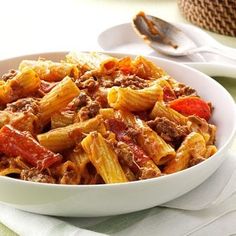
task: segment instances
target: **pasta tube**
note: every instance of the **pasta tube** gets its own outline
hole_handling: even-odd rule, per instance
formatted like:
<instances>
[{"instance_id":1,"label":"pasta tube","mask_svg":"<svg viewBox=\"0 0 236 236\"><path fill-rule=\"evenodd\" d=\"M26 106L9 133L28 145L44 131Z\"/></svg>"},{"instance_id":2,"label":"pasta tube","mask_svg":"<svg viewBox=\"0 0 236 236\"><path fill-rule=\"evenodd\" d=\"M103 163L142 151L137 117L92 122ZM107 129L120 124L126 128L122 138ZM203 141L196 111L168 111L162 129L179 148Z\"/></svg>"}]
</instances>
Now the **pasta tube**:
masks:
<instances>
[{"instance_id":1,"label":"pasta tube","mask_svg":"<svg viewBox=\"0 0 236 236\"><path fill-rule=\"evenodd\" d=\"M81 177L79 171L78 166L76 164L71 161L67 161L63 163L62 163L58 169L59 169L58 173L60 177L59 183L62 184L79 184L80 182Z\"/></svg>"},{"instance_id":2,"label":"pasta tube","mask_svg":"<svg viewBox=\"0 0 236 236\"><path fill-rule=\"evenodd\" d=\"M103 133L105 133L105 127L101 118L101 116L97 116L93 118L82 122L72 124L65 127L54 129L46 133L41 134L37 136L37 138L40 144L48 149L52 151L57 152L73 147L77 141L80 141L82 133L88 133L94 130L98 130Z\"/></svg>"},{"instance_id":3,"label":"pasta tube","mask_svg":"<svg viewBox=\"0 0 236 236\"><path fill-rule=\"evenodd\" d=\"M21 169L17 168L10 167L5 169L1 171L0 172L0 176L5 176L13 174L20 174L21 173Z\"/></svg>"},{"instance_id":4,"label":"pasta tube","mask_svg":"<svg viewBox=\"0 0 236 236\"><path fill-rule=\"evenodd\" d=\"M140 146L136 144L136 143L134 139L136 138L132 135L131 136L127 133L128 129L127 125L122 121L117 119L109 119L105 121L107 122L106 123L109 128L109 130L116 134L116 138L119 142L118 141L117 148L119 149L119 153L121 153L120 157L137 176L139 179L143 179L157 177L161 175L161 171L160 170L155 164L152 159L148 156Z\"/></svg>"},{"instance_id":5,"label":"pasta tube","mask_svg":"<svg viewBox=\"0 0 236 236\"><path fill-rule=\"evenodd\" d=\"M80 91L70 77L66 77L58 84L47 94L41 99L39 103L40 107L40 112L39 116L42 123L45 124L49 122L52 115L53 114L58 111L65 107L74 98L79 95Z\"/></svg>"},{"instance_id":6,"label":"pasta tube","mask_svg":"<svg viewBox=\"0 0 236 236\"><path fill-rule=\"evenodd\" d=\"M82 184L95 184L104 183L104 182L101 177L97 172L95 168L91 162L87 153L83 150L81 146L77 146L73 151L73 152L70 153L68 158L77 165L81 177L80 182Z\"/></svg>"},{"instance_id":7,"label":"pasta tube","mask_svg":"<svg viewBox=\"0 0 236 236\"><path fill-rule=\"evenodd\" d=\"M155 132L144 122L140 119L136 118L133 114L125 111L120 110L116 111L113 110L108 108L109 109L101 109L104 114L104 116L108 119L116 118L117 119L121 120L128 126L134 127L135 129L140 131L140 134L138 136L138 143L146 153L155 163L157 165L161 165L165 163L171 159L175 157L175 150L168 144Z\"/></svg>"},{"instance_id":8,"label":"pasta tube","mask_svg":"<svg viewBox=\"0 0 236 236\"><path fill-rule=\"evenodd\" d=\"M164 70L157 66L152 62L141 56L137 56L139 57L136 57L132 64L135 69L134 70L134 74L135 74L140 77L146 79L157 79L166 74Z\"/></svg>"},{"instance_id":9,"label":"pasta tube","mask_svg":"<svg viewBox=\"0 0 236 236\"><path fill-rule=\"evenodd\" d=\"M40 85L40 80L37 74L31 69L25 68L25 69L18 73L14 78L9 80L0 86L0 104L6 104L10 102L14 101L20 98L25 97L35 92L36 92Z\"/></svg>"},{"instance_id":10,"label":"pasta tube","mask_svg":"<svg viewBox=\"0 0 236 236\"><path fill-rule=\"evenodd\" d=\"M133 127L141 133L138 136L138 143L148 156L153 160L156 165L161 165L165 163L171 159L175 157L175 150L168 144L155 132L147 125L140 119L138 119L131 113L120 110L116 111L108 108L109 109L101 109L101 112L103 116L107 119L111 119L115 118L122 121L125 125Z\"/></svg>"},{"instance_id":11,"label":"pasta tube","mask_svg":"<svg viewBox=\"0 0 236 236\"><path fill-rule=\"evenodd\" d=\"M66 57L67 62L72 63L77 65L78 67L83 68L86 70L98 70L103 74L109 74L111 73L117 68L118 64L118 59L115 58L104 54L95 52L87 53L79 52L81 53L71 52Z\"/></svg>"},{"instance_id":12,"label":"pasta tube","mask_svg":"<svg viewBox=\"0 0 236 236\"><path fill-rule=\"evenodd\" d=\"M84 138L81 144L86 153L88 154L90 159L92 163L95 167L97 171L103 179L105 183L109 184L110 183L117 183L126 182L128 181L119 163L116 155L112 148L109 145L105 140L100 133L99 133L95 131L91 133L85 138Z\"/></svg>"},{"instance_id":13,"label":"pasta tube","mask_svg":"<svg viewBox=\"0 0 236 236\"><path fill-rule=\"evenodd\" d=\"M53 61L38 59L40 60L24 60L20 63L19 68L20 71L22 71L26 68L29 68L35 71L41 80L50 81L61 81L64 77L68 76L72 77L76 79L78 78L79 74L78 68L74 65L69 63L64 62L58 63L60 62L51 62Z\"/></svg>"},{"instance_id":14,"label":"pasta tube","mask_svg":"<svg viewBox=\"0 0 236 236\"><path fill-rule=\"evenodd\" d=\"M122 110L117 110L115 113L115 118L122 120L127 126L129 126L134 127L136 124L136 118L132 113Z\"/></svg>"},{"instance_id":15,"label":"pasta tube","mask_svg":"<svg viewBox=\"0 0 236 236\"><path fill-rule=\"evenodd\" d=\"M206 147L206 151L204 157L206 159L210 157L216 153L217 151L217 147L214 145L207 145Z\"/></svg>"},{"instance_id":16,"label":"pasta tube","mask_svg":"<svg viewBox=\"0 0 236 236\"><path fill-rule=\"evenodd\" d=\"M212 145L210 144L214 144L215 140L216 132L216 126L213 125L208 123L207 122L206 120L196 116L189 116L188 118L187 125L188 129L193 132L197 132L201 134L204 138L207 144Z\"/></svg>"},{"instance_id":17,"label":"pasta tube","mask_svg":"<svg viewBox=\"0 0 236 236\"><path fill-rule=\"evenodd\" d=\"M73 151L69 153L68 159L69 159L77 165L82 176L86 171L86 166L90 161L89 157L88 156L84 151L82 148L80 148L76 147Z\"/></svg>"},{"instance_id":18,"label":"pasta tube","mask_svg":"<svg viewBox=\"0 0 236 236\"><path fill-rule=\"evenodd\" d=\"M51 128L54 129L61 127L64 127L73 123L75 116L75 112L69 111L60 111L62 112L57 112L52 115L51 118Z\"/></svg>"},{"instance_id":19,"label":"pasta tube","mask_svg":"<svg viewBox=\"0 0 236 236\"><path fill-rule=\"evenodd\" d=\"M115 110L112 108L103 108L99 110L99 114L104 118L102 119L108 119L116 117L115 116Z\"/></svg>"},{"instance_id":20,"label":"pasta tube","mask_svg":"<svg viewBox=\"0 0 236 236\"><path fill-rule=\"evenodd\" d=\"M169 162L166 165L163 171L164 173L169 174L180 171L189 167L189 162L192 156L193 157L200 157L198 156L204 157L204 155L206 151L206 144L204 139L202 135L198 133L194 132L191 132L185 139L177 151L175 159L173 159Z\"/></svg>"},{"instance_id":21,"label":"pasta tube","mask_svg":"<svg viewBox=\"0 0 236 236\"><path fill-rule=\"evenodd\" d=\"M130 111L143 111L149 109L153 107L156 101L161 100L163 97L163 91L161 87L158 83L154 83L152 86L142 89L138 90L134 90L128 87L127 88L115 87L111 88L108 92L107 99L108 97L108 102L110 106L116 109L118 109Z\"/></svg>"},{"instance_id":22,"label":"pasta tube","mask_svg":"<svg viewBox=\"0 0 236 236\"><path fill-rule=\"evenodd\" d=\"M13 113L6 111L0 111L0 128L6 124L8 124L14 119L19 117L20 115L21 117L21 114Z\"/></svg>"},{"instance_id":23,"label":"pasta tube","mask_svg":"<svg viewBox=\"0 0 236 236\"><path fill-rule=\"evenodd\" d=\"M135 116L132 113L121 110L115 110L112 108L103 108L99 110L99 114L101 114L104 120L105 119L111 119L115 118L121 120L127 125L134 126L136 122Z\"/></svg>"},{"instance_id":24,"label":"pasta tube","mask_svg":"<svg viewBox=\"0 0 236 236\"><path fill-rule=\"evenodd\" d=\"M14 174L19 175L20 175L22 170L25 169L29 169L29 166L25 164L21 158L21 157L17 156L19 157L2 157L0 160L0 176L6 176Z\"/></svg>"},{"instance_id":25,"label":"pasta tube","mask_svg":"<svg viewBox=\"0 0 236 236\"><path fill-rule=\"evenodd\" d=\"M150 117L153 119L157 117L165 117L169 119L169 120L174 122L180 125L184 125L186 124L188 119L184 116L176 111L165 105L163 102L157 101L155 104L155 105L151 112Z\"/></svg>"},{"instance_id":26,"label":"pasta tube","mask_svg":"<svg viewBox=\"0 0 236 236\"><path fill-rule=\"evenodd\" d=\"M155 163L157 165L162 165L166 163L168 161L174 158L175 158L175 150L168 144L155 132L147 125L142 120L138 119L137 120L136 125L139 129L141 131L141 135L138 136L138 140L139 144L143 149L152 159Z\"/></svg>"}]
</instances>

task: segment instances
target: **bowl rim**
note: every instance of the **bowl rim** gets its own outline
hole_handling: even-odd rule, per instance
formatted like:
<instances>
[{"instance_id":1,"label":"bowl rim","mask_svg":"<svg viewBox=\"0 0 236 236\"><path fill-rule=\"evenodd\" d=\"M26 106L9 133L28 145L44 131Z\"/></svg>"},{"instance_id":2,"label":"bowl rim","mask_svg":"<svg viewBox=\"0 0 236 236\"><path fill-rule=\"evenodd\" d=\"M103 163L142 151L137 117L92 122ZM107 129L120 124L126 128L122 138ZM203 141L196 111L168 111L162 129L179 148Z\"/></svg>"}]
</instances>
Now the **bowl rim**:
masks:
<instances>
[{"instance_id":1,"label":"bowl rim","mask_svg":"<svg viewBox=\"0 0 236 236\"><path fill-rule=\"evenodd\" d=\"M218 149L216 153L206 160L196 165L180 171L171 174L153 178L122 183L83 185L56 184L48 183L42 183L17 179L6 176L0 176L0 181L4 180L11 183L18 183L22 185L38 186L42 188L49 188L72 189L102 189L111 189L130 186L129 187L143 186L142 185L147 183L152 184L158 181L167 181L171 178L186 174L194 170L196 171L202 166L206 165L213 160L219 156L221 156L222 152L226 152L227 149L231 144L233 140L236 135L236 106L233 98L227 90L218 82L209 76L187 65L183 64L163 58L153 56L143 55L142 56L152 61L162 61L168 64L172 64L178 67L179 66L205 77L217 86L224 92L227 97L228 101L232 104L233 109L232 114L234 122L229 136L226 140L224 144ZM0 60L0 64L6 62L13 60L22 60L30 58L39 57L43 58L47 56L49 57L54 55L62 56L67 54L71 51L66 51L54 51L38 52L31 54L26 54L14 57L5 58ZM128 53L113 51L104 51L100 50L92 51L85 51L81 50L78 52L94 52L107 54L113 56L120 58L121 57L130 56L132 58L142 54ZM45 59L51 60L50 57Z\"/></svg>"}]
</instances>

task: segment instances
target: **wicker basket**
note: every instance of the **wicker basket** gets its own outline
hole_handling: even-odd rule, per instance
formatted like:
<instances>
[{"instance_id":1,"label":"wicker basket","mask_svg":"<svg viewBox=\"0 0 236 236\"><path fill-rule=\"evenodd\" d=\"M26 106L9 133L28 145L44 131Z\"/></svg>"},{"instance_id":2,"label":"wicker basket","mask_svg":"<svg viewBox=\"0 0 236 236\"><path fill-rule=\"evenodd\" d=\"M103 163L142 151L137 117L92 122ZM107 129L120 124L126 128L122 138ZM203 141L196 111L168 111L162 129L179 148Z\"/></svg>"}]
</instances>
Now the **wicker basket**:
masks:
<instances>
[{"instance_id":1,"label":"wicker basket","mask_svg":"<svg viewBox=\"0 0 236 236\"><path fill-rule=\"evenodd\" d=\"M224 35L232 36L236 37L236 0L178 0L178 5L182 13L186 18L188 20L194 24L211 31Z\"/></svg>"}]
</instances>

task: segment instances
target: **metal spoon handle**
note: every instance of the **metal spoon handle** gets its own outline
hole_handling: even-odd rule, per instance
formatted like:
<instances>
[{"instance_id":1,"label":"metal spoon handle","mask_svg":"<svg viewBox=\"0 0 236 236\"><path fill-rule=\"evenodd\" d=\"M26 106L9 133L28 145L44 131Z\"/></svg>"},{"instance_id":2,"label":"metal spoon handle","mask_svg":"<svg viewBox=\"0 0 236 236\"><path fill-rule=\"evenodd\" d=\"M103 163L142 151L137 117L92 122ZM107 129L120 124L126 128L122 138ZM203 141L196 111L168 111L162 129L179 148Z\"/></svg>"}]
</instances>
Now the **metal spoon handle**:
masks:
<instances>
[{"instance_id":1,"label":"metal spoon handle","mask_svg":"<svg viewBox=\"0 0 236 236\"><path fill-rule=\"evenodd\" d=\"M201 47L195 48L188 51L188 54L190 54L204 52L211 53L219 55L229 59L235 61L236 64L236 55L232 55L232 53L231 53L227 50L215 48L211 47L203 46Z\"/></svg>"}]
</instances>

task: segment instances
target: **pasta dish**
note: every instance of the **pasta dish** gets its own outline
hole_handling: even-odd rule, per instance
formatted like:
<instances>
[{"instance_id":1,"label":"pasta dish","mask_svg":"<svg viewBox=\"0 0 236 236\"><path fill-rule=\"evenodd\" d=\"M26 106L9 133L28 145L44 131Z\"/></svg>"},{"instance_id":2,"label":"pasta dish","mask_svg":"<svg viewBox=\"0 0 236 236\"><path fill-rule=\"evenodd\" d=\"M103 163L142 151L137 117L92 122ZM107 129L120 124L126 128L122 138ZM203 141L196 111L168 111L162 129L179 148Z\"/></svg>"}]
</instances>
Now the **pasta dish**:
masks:
<instances>
[{"instance_id":1,"label":"pasta dish","mask_svg":"<svg viewBox=\"0 0 236 236\"><path fill-rule=\"evenodd\" d=\"M0 175L35 182L59 184L105 184L129 182L157 177L174 173L195 165L211 157L217 150L215 143L216 126L209 123L213 109L212 104L200 97L195 89L177 81L167 74L164 70L142 56L117 58L108 55L95 52L89 53L71 52L65 56L63 61L57 62L42 58L35 60L22 60L18 67L7 72L0 78Z\"/></svg>"}]
</instances>

